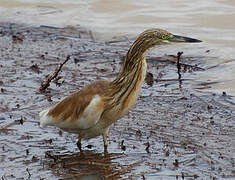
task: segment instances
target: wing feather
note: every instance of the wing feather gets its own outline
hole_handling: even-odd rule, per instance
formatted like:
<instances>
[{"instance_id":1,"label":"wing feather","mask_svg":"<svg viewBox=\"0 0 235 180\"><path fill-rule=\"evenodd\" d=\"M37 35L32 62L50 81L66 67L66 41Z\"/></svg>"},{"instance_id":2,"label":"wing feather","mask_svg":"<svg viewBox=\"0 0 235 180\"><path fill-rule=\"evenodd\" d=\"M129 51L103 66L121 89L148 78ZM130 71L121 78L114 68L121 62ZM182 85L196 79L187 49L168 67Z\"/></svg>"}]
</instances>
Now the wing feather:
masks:
<instances>
[{"instance_id":1,"label":"wing feather","mask_svg":"<svg viewBox=\"0 0 235 180\"><path fill-rule=\"evenodd\" d=\"M99 81L85 87L79 91L76 92L65 98L65 99L58 103L50 109L43 110L40 114L40 126L43 127L50 125L55 126L68 131L76 131L80 129L87 129L95 125L99 120L104 110L105 104L103 100L103 96L105 89L108 85L109 81Z\"/></svg>"}]
</instances>

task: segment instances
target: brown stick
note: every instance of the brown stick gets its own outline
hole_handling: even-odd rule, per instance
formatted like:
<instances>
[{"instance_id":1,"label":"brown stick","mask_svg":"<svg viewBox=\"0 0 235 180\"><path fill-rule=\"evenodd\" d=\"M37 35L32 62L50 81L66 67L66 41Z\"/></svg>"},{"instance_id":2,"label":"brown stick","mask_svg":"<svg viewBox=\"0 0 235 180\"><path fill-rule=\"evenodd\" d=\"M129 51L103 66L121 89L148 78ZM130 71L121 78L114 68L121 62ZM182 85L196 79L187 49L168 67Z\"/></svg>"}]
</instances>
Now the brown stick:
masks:
<instances>
[{"instance_id":1,"label":"brown stick","mask_svg":"<svg viewBox=\"0 0 235 180\"><path fill-rule=\"evenodd\" d=\"M50 82L55 78L56 78L58 74L61 70L63 66L70 58L70 56L67 56L66 60L62 63L60 64L59 68L56 68L54 72L53 72L49 75L47 77L42 83L40 89L38 90L43 91L46 89L46 88L50 86Z\"/></svg>"},{"instance_id":2,"label":"brown stick","mask_svg":"<svg viewBox=\"0 0 235 180\"><path fill-rule=\"evenodd\" d=\"M6 130L10 127L14 125L18 125L19 124L23 125L24 122L22 118L18 120L16 120L2 127L0 127L0 130Z\"/></svg>"},{"instance_id":3,"label":"brown stick","mask_svg":"<svg viewBox=\"0 0 235 180\"><path fill-rule=\"evenodd\" d=\"M183 53L184 52L178 52L177 55L177 68L178 72L177 70L179 83L179 88L181 88L182 83L181 76L180 70L181 72L180 58Z\"/></svg>"},{"instance_id":4,"label":"brown stick","mask_svg":"<svg viewBox=\"0 0 235 180\"><path fill-rule=\"evenodd\" d=\"M181 79L181 73L180 75L181 67L180 62L180 58L183 53L184 52L178 52L177 55L177 66L179 78L177 79Z\"/></svg>"}]
</instances>

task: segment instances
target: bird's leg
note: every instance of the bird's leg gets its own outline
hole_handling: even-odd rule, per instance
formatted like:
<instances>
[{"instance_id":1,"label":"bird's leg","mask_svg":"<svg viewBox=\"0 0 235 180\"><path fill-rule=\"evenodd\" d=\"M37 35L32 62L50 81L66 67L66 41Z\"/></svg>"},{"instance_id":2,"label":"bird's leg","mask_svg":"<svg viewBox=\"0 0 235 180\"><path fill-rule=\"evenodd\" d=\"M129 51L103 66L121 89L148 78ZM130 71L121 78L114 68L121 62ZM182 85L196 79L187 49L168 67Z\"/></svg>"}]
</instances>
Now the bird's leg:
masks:
<instances>
[{"instance_id":1,"label":"bird's leg","mask_svg":"<svg viewBox=\"0 0 235 180\"><path fill-rule=\"evenodd\" d=\"M108 137L109 128L106 128L103 134L104 150L104 152L107 153L108 141L107 139Z\"/></svg>"},{"instance_id":2,"label":"bird's leg","mask_svg":"<svg viewBox=\"0 0 235 180\"><path fill-rule=\"evenodd\" d=\"M82 148L81 139L79 136L77 143L77 147L79 148L80 152L82 152Z\"/></svg>"}]
</instances>

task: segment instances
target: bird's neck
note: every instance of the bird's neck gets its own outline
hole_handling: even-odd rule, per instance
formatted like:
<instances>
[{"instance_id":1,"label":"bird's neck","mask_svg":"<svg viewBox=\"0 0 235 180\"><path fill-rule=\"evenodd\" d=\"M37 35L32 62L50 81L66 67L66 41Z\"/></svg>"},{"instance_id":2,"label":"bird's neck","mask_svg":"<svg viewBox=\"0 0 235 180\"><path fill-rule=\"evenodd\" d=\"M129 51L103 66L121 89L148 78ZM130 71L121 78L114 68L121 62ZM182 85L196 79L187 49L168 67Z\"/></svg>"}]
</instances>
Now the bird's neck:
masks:
<instances>
[{"instance_id":1,"label":"bird's neck","mask_svg":"<svg viewBox=\"0 0 235 180\"><path fill-rule=\"evenodd\" d=\"M129 96L130 97L135 96L131 99L134 99L134 104L138 96L142 85L145 78L147 65L146 64L145 56L147 52L147 50L149 50L135 42L131 47L127 54L121 70L119 74L116 79L111 82L111 92L110 96L113 98L112 103L114 106L119 104L120 105L128 103Z\"/></svg>"}]
</instances>

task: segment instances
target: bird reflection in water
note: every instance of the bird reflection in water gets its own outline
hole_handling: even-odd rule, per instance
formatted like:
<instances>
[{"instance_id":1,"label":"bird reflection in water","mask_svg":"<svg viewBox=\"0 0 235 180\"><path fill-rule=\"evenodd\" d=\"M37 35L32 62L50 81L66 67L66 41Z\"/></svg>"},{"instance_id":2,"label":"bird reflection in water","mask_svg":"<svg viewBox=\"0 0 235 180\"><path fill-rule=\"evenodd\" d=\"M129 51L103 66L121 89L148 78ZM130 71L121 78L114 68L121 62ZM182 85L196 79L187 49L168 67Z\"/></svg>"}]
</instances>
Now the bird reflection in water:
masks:
<instances>
[{"instance_id":1,"label":"bird reflection in water","mask_svg":"<svg viewBox=\"0 0 235 180\"><path fill-rule=\"evenodd\" d=\"M101 180L105 179L120 178L120 176L130 171L133 167L138 165L141 162L139 161L136 163L127 165L123 165L118 162L118 159L126 158L126 155L122 153L108 153L104 154L86 150L78 153L73 153L55 154L47 150L44 163L44 168L48 170L49 169L57 176L67 179L91 180Z\"/></svg>"}]
</instances>

